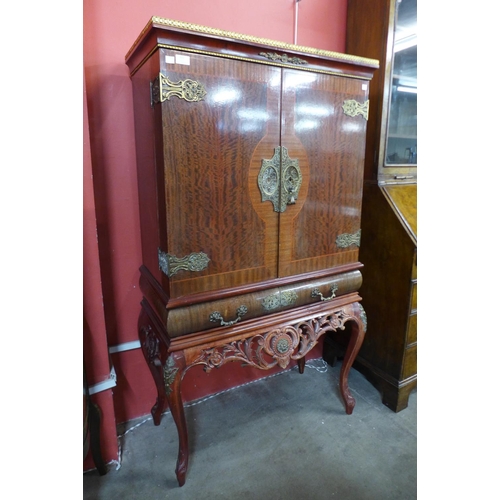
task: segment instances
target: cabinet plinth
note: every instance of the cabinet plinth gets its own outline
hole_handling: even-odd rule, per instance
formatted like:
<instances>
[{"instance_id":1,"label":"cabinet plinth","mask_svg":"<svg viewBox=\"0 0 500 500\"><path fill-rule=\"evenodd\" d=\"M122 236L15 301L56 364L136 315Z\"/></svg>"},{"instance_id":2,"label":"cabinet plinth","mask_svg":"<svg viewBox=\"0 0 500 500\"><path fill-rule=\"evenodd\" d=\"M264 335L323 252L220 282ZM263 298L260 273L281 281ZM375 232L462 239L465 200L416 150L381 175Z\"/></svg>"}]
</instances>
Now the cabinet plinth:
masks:
<instances>
[{"instance_id":1,"label":"cabinet plinth","mask_svg":"<svg viewBox=\"0 0 500 500\"><path fill-rule=\"evenodd\" d=\"M180 388L185 371L199 364L207 371L234 360L263 370L297 361L302 371L306 356L325 332L343 330L346 323L352 324L348 355L341 373L341 391L348 414L355 405L347 386L347 375L364 339L364 312L357 292L362 282L359 255L364 153L370 81L378 61L275 42L153 17L127 55L133 86L142 250L140 286L144 296L138 327L142 348L159 392L152 412L156 425L167 403L179 430L179 458L176 473L181 486L185 480L188 460L187 433Z\"/></svg>"}]
</instances>

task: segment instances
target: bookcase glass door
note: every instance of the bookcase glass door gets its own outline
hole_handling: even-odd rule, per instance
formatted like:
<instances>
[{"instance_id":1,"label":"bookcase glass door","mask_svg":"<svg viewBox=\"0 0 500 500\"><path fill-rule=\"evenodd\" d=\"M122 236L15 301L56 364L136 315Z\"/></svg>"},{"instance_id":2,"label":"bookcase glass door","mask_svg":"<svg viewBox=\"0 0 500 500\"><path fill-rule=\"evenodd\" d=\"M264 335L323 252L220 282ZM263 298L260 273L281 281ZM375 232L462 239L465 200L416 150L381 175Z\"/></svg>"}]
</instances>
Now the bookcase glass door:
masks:
<instances>
[{"instance_id":1,"label":"bookcase glass door","mask_svg":"<svg viewBox=\"0 0 500 500\"><path fill-rule=\"evenodd\" d=\"M415 167L417 163L417 0L401 0L396 3L397 11L395 26L391 94L385 160L384 166L406 165Z\"/></svg>"}]
</instances>

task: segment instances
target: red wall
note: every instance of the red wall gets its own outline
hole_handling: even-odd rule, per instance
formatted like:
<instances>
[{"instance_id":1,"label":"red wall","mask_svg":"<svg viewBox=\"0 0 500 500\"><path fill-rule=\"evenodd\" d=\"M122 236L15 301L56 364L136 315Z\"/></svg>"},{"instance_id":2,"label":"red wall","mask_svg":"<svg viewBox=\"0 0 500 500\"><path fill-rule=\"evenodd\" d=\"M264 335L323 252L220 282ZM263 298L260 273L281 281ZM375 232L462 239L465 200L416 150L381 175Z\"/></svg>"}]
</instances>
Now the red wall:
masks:
<instances>
[{"instance_id":1,"label":"red wall","mask_svg":"<svg viewBox=\"0 0 500 500\"><path fill-rule=\"evenodd\" d=\"M141 261L131 84L124 56L148 21L154 15L290 43L294 42L295 0L199 0L195 2L180 2L176 0L144 0L140 2L124 2L120 0L84 0L84 134L84 187L84 236L86 243L84 247L84 350L88 381L92 385L109 377L108 347L138 339L136 327L141 295L138 285ZM117 458L116 424L148 413L156 398L153 382L139 348L109 356L117 376L116 388L97 394L93 399L103 407L103 444L104 460L109 461ZM348 0L301 0L298 5L297 44L341 52L345 51L346 8ZM187 401L270 374L230 365L207 375L198 367L188 372L183 383L183 399Z\"/></svg>"}]
</instances>

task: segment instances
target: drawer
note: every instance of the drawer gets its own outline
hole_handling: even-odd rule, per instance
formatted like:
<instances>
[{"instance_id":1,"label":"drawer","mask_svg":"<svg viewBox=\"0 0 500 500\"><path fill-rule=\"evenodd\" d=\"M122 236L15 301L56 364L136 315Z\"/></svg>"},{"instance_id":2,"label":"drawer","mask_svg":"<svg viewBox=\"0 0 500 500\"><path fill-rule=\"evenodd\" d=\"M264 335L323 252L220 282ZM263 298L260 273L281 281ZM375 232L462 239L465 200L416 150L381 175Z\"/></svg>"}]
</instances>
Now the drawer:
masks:
<instances>
[{"instance_id":1,"label":"drawer","mask_svg":"<svg viewBox=\"0 0 500 500\"><path fill-rule=\"evenodd\" d=\"M416 281L412 283L411 292L411 300L410 302L411 312L413 312L417 310L417 283Z\"/></svg>"},{"instance_id":2,"label":"drawer","mask_svg":"<svg viewBox=\"0 0 500 500\"><path fill-rule=\"evenodd\" d=\"M222 326L227 326L247 320L304 305L316 303L332 298L333 293L336 297L359 290L362 283L362 277L360 271L352 271L327 278L303 282L291 285L264 290L229 298L181 307L169 310L165 326L170 337L175 337Z\"/></svg>"},{"instance_id":3,"label":"drawer","mask_svg":"<svg viewBox=\"0 0 500 500\"><path fill-rule=\"evenodd\" d=\"M410 345L416 342L417 342L417 313L410 315L408 322L407 335L407 345Z\"/></svg>"},{"instance_id":4,"label":"drawer","mask_svg":"<svg viewBox=\"0 0 500 500\"><path fill-rule=\"evenodd\" d=\"M417 374L417 344L410 347L405 350L404 360L402 374L402 380L406 379Z\"/></svg>"}]
</instances>

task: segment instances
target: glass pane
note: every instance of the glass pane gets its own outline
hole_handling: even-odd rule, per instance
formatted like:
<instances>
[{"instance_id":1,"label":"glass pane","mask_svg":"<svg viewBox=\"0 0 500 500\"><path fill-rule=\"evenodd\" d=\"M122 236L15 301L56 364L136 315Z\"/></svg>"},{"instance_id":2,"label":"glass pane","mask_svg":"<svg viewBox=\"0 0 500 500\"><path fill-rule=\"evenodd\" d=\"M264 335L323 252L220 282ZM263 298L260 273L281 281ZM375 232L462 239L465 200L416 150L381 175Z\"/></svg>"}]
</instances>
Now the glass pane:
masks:
<instances>
[{"instance_id":1,"label":"glass pane","mask_svg":"<svg viewBox=\"0 0 500 500\"><path fill-rule=\"evenodd\" d=\"M399 0L398 5L398 10L395 31L395 36L390 107L386 149L386 159L385 166L402 165L408 165L415 166L417 162L417 0Z\"/></svg>"}]
</instances>

